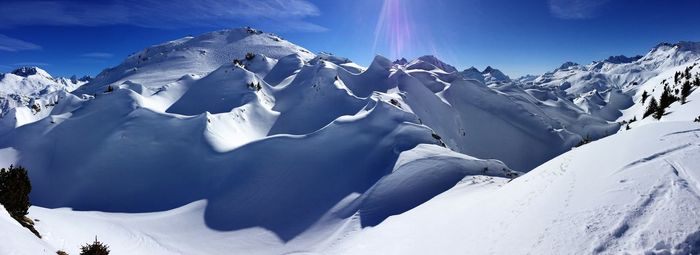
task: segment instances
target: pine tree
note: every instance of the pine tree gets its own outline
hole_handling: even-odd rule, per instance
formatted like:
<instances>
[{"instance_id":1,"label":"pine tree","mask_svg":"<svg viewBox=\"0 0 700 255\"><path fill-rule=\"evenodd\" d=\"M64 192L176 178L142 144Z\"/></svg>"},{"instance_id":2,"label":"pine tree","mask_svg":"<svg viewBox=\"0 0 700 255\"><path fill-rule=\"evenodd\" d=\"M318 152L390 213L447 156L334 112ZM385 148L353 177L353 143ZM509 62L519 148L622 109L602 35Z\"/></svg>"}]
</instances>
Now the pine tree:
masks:
<instances>
[{"instance_id":1,"label":"pine tree","mask_svg":"<svg viewBox=\"0 0 700 255\"><path fill-rule=\"evenodd\" d=\"M643 113L643 118L645 118L657 111L657 110L659 107L657 102L655 98L651 97L650 102L644 114Z\"/></svg>"},{"instance_id":2,"label":"pine tree","mask_svg":"<svg viewBox=\"0 0 700 255\"><path fill-rule=\"evenodd\" d=\"M674 83L677 84L679 83L679 77L681 73L680 72L676 72L674 75Z\"/></svg>"},{"instance_id":3,"label":"pine tree","mask_svg":"<svg viewBox=\"0 0 700 255\"><path fill-rule=\"evenodd\" d=\"M31 205L29 201L29 195L32 188L26 169L20 166L16 167L11 165L7 170L3 168L0 171L0 202L12 217L19 221L28 213L28 210Z\"/></svg>"},{"instance_id":4,"label":"pine tree","mask_svg":"<svg viewBox=\"0 0 700 255\"><path fill-rule=\"evenodd\" d=\"M642 104L644 104L649 95L648 95L647 91L644 91L642 95Z\"/></svg>"},{"instance_id":5,"label":"pine tree","mask_svg":"<svg viewBox=\"0 0 700 255\"><path fill-rule=\"evenodd\" d=\"M672 94L672 92L669 86L664 86L664 90L659 100L659 108L664 108L664 109L671 105L673 102L678 101L678 98Z\"/></svg>"},{"instance_id":6,"label":"pine tree","mask_svg":"<svg viewBox=\"0 0 700 255\"><path fill-rule=\"evenodd\" d=\"M666 108L658 106L654 112L653 111L652 117L653 117L658 120L665 114L665 109Z\"/></svg>"},{"instance_id":7,"label":"pine tree","mask_svg":"<svg viewBox=\"0 0 700 255\"><path fill-rule=\"evenodd\" d=\"M95 237L95 241L91 244L82 245L80 255L108 255L110 251L109 250L109 246L108 246L101 242L97 240L97 237Z\"/></svg>"},{"instance_id":8,"label":"pine tree","mask_svg":"<svg viewBox=\"0 0 700 255\"><path fill-rule=\"evenodd\" d=\"M684 104L686 103L687 98L690 94L691 90L691 86L689 81L685 81L683 84L681 91L681 103Z\"/></svg>"}]
</instances>

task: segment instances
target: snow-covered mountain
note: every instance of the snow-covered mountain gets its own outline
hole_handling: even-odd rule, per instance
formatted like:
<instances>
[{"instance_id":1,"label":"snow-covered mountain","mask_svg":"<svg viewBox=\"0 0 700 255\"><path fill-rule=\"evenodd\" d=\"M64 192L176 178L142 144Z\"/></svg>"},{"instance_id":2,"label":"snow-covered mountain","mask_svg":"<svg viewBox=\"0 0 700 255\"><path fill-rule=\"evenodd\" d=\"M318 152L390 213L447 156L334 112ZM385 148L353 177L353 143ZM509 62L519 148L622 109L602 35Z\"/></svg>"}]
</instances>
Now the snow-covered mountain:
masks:
<instances>
[{"instance_id":1,"label":"snow-covered mountain","mask_svg":"<svg viewBox=\"0 0 700 255\"><path fill-rule=\"evenodd\" d=\"M96 76L94 80L78 90L76 94L84 93L89 94L104 92L108 86L119 86L127 82L133 86L138 85L150 90L156 91L187 75L203 76L225 64L229 64L237 60L245 60L247 52L263 56L257 60L273 65L280 58L293 54L299 55L301 59L307 61L315 57L316 55L301 47L293 44L276 35L267 33L251 28L240 28L211 32L195 37L189 36L150 47L132 54L118 66L106 69Z\"/></svg>"},{"instance_id":2,"label":"snow-covered mountain","mask_svg":"<svg viewBox=\"0 0 700 255\"><path fill-rule=\"evenodd\" d=\"M462 71L461 74L466 79L473 79L481 82L487 85L502 83L506 83L511 82L510 77L505 74L501 71L490 66L488 66L482 71L480 71L474 67L471 67Z\"/></svg>"},{"instance_id":3,"label":"snow-covered mountain","mask_svg":"<svg viewBox=\"0 0 700 255\"><path fill-rule=\"evenodd\" d=\"M564 63L561 67L535 78L518 79L515 83L526 88L534 88L551 90L562 96L571 100L580 108L590 114L609 121L616 121L624 124L628 128L655 121L650 118L635 124L632 123L645 118L644 114L650 102L647 97L659 100L666 85L673 91L673 96L680 99L682 86L686 81L691 84L691 92L695 90L695 77L700 77L700 70L695 68L700 61L700 43L683 41L675 44L663 43L656 46L643 56L627 57L622 55L610 57L604 60L585 65L569 62ZM676 108L691 108L694 104L685 105L679 101L672 104L673 111L668 111L662 119L671 120L693 120L697 115L694 110L682 111L675 111ZM676 73L682 73L684 77L679 77Z\"/></svg>"},{"instance_id":4,"label":"snow-covered mountain","mask_svg":"<svg viewBox=\"0 0 700 255\"><path fill-rule=\"evenodd\" d=\"M33 187L30 215L43 238L39 240L0 209L0 238L12 241L0 243L0 254L52 254L61 249L75 255L80 245L97 235L117 254L216 254L220 253L271 254L309 253L328 254L522 253L560 253L674 252L695 251L699 221L685 220L700 203L697 195L696 128L686 117L700 114L693 102L698 93L691 93L686 104L674 103L662 121L678 117L683 123L659 124L649 120L635 122L631 130L616 134L623 125L617 121L644 111L632 87L609 83L616 79L634 79L639 90L660 98L659 78L675 73L694 56L692 44L682 46L662 45L643 58L612 57L599 69L569 63L526 84L490 67L481 72L473 67L462 72L433 56L393 62L378 55L366 69L346 58L327 53L314 54L275 35L244 27L187 37L144 49L83 85L79 81L44 94L39 87L14 86L24 94L44 98L55 95L52 108L20 125L9 126L0 136L0 165L18 164L28 168ZM52 80L45 71L36 68L8 76ZM592 79L576 79L585 72L599 74L606 83L591 87ZM685 212L663 211L667 206L691 209ZM617 73L637 68L645 72L621 75ZM504 235L511 244L493 246ZM677 171L659 170L665 161ZM544 82L546 75L559 78ZM608 136L587 146L582 144Z\"/></svg>"},{"instance_id":5,"label":"snow-covered mountain","mask_svg":"<svg viewBox=\"0 0 700 255\"><path fill-rule=\"evenodd\" d=\"M66 97L68 93L89 82L91 78L89 77L78 78L74 76L69 78L60 77L56 78L52 77L48 72L37 67L22 67L8 73L0 74L0 134L12 129L35 121L46 117L60 100Z\"/></svg>"},{"instance_id":6,"label":"snow-covered mountain","mask_svg":"<svg viewBox=\"0 0 700 255\"><path fill-rule=\"evenodd\" d=\"M618 89L624 91L635 90L641 84L671 68L688 64L700 59L700 43L692 42L680 42L675 44L663 43L651 49L646 55L633 57L614 56L602 61L595 61L587 65L583 65L568 62L553 71L545 73L534 80L532 85L543 87L557 87L574 96L594 90L601 91L612 89Z\"/></svg>"}]
</instances>

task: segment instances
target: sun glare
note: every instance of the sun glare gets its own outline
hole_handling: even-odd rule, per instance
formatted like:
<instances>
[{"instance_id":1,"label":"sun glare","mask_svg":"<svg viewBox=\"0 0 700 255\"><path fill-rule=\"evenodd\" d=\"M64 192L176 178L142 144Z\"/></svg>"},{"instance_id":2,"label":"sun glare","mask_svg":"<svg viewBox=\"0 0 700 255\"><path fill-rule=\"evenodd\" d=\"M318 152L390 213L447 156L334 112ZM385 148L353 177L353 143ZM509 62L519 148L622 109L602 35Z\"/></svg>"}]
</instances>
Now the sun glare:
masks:
<instances>
[{"instance_id":1,"label":"sun glare","mask_svg":"<svg viewBox=\"0 0 700 255\"><path fill-rule=\"evenodd\" d=\"M375 31L375 37L373 49L376 53L379 47L386 47L390 58L399 58L412 49L413 33L414 28L409 11L409 1L395 0L384 0Z\"/></svg>"}]
</instances>

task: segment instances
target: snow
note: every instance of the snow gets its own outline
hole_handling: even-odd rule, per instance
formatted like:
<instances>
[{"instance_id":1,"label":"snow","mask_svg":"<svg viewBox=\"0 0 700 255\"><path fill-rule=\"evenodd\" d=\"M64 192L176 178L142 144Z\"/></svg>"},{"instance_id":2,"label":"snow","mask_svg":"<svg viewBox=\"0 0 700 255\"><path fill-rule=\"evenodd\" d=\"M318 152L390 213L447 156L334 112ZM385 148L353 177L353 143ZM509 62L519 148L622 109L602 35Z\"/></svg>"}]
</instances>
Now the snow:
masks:
<instances>
[{"instance_id":1,"label":"snow","mask_svg":"<svg viewBox=\"0 0 700 255\"><path fill-rule=\"evenodd\" d=\"M499 70L491 67L492 66L489 66L481 72L484 77L486 84L496 83L503 82L511 82L510 78Z\"/></svg>"},{"instance_id":2,"label":"snow","mask_svg":"<svg viewBox=\"0 0 700 255\"><path fill-rule=\"evenodd\" d=\"M52 109L64 99L71 100L72 95L65 92L70 92L83 85L89 80L89 77L78 79L74 77L70 78L54 78L44 70L37 67L23 67L6 74L0 74L0 135L14 128L37 121L48 116Z\"/></svg>"},{"instance_id":3,"label":"snow","mask_svg":"<svg viewBox=\"0 0 700 255\"><path fill-rule=\"evenodd\" d=\"M211 113L222 113L229 112L235 108L257 99L256 90L250 84L254 85L260 83L253 73L232 64L225 64L213 72L191 84L186 92L172 105L168 108L167 112L188 115L195 115L207 111Z\"/></svg>"},{"instance_id":4,"label":"snow","mask_svg":"<svg viewBox=\"0 0 700 255\"><path fill-rule=\"evenodd\" d=\"M244 60L246 53L260 54L272 59L278 59L291 54L296 54L305 60L310 60L316 56L307 50L282 39L275 35L258 31L253 29L242 28L223 30L207 33L194 37L185 37L162 44L149 47L128 57L125 61L116 67L105 69L91 82L75 93L91 94L101 92L109 85L120 84L127 80L136 83L143 84L152 89L157 89L162 86L175 81L185 74L204 75L218 68L223 64L232 63L234 59Z\"/></svg>"},{"instance_id":5,"label":"snow","mask_svg":"<svg viewBox=\"0 0 700 255\"><path fill-rule=\"evenodd\" d=\"M698 225L700 221L697 212L700 207L700 175L695 167L700 163L700 125L683 122L650 125L592 143L563 154L519 178L505 184L497 182L477 189L474 184L463 183L408 212L391 217L378 226L364 229L360 233L342 241L326 254L518 254L522 253L541 254L589 254L594 253L617 254L625 253L638 254L695 254L700 244Z\"/></svg>"},{"instance_id":6,"label":"snow","mask_svg":"<svg viewBox=\"0 0 700 255\"><path fill-rule=\"evenodd\" d=\"M691 93L688 97L685 104L680 101L674 102L666 109L666 113L659 121L651 117L643 118L643 115L652 97L659 100L666 84L674 91L682 87L682 83L688 79L683 78L679 79L679 83L674 83L674 74L677 72L684 72L686 68L690 68L690 73L693 77L690 81L700 74L700 66L695 62L687 65L683 65L668 69L657 76L640 85L633 98L636 103L632 106L624 110L622 115L618 120L622 121L634 119L638 120L629 125L631 128L661 121L691 121L700 116L700 93L697 92L697 86L691 86ZM645 102L642 102L642 95L646 90L648 97ZM679 98L680 94L673 93Z\"/></svg>"},{"instance_id":7,"label":"snow","mask_svg":"<svg viewBox=\"0 0 700 255\"><path fill-rule=\"evenodd\" d=\"M113 247L114 252L130 252L134 254L204 254L224 250L252 250L265 254L275 254L309 247L327 237L326 233L352 221L348 212L359 211L369 219L403 212L411 207L376 208L375 201L414 194L412 200L404 203L419 204L470 174L483 174L484 166L493 169L494 176L513 176L501 162L479 160L452 152L441 147L421 145L408 154L395 154L423 143L436 143L428 129L417 124L414 117L385 103L377 102L354 116L342 117L320 131L304 136L274 136L221 155L212 155L203 161L200 155L187 156L203 149L191 148L185 150L183 146L196 146L197 142L139 137L146 130L139 126L168 125L178 124L179 128L159 128L160 136L171 137L171 132L192 133L187 123L197 119L189 119L180 124L174 119L141 124L136 120L114 132L124 139L143 142L153 148L147 151L118 142L84 142L80 144L97 144L112 143L111 147L95 147L78 153L81 157L98 159L86 162L69 161L53 162L46 170L30 162L41 162L44 154L24 155L20 162L32 168L32 180L37 188L31 193L36 204L62 203L54 207L70 206L80 210L33 208L29 216L38 219L37 227L50 247L72 251L95 235ZM403 183L420 181L428 165L435 180L420 189L385 189ZM159 167L140 155L146 153L153 157L156 150L172 154L158 157L172 159L175 164ZM63 183L66 179L55 175L48 169L64 169L59 175L81 175L82 185ZM157 212L159 207L175 205L171 199L198 201L204 197L208 201L185 204L178 208ZM324 146L336 137L355 137L355 142ZM138 97L134 93L118 90L111 97ZM203 189L202 198L194 199L185 196ZM120 213L82 212L94 209L129 212ZM150 115L149 111L135 109L130 115ZM97 138L93 131L83 130L82 136ZM53 185L61 188L62 192L53 192L44 188ZM47 144L63 136L49 134ZM171 141L166 145L156 145L155 141ZM91 117L81 116L78 121L86 121ZM354 203L343 202L355 196ZM129 187L129 192L115 187ZM390 177L377 182L384 174ZM325 180L309 184L308 180ZM392 164L399 157L401 164ZM34 245L23 240L22 245ZM172 182L178 180L186 181L180 184ZM196 166L185 162L199 162ZM64 151L75 151L65 146ZM58 126L50 132L59 132ZM313 231L301 233L310 227ZM275 161L263 159L271 156ZM104 106L115 104L102 102ZM180 151L187 153L172 155ZM61 124L67 125L70 119Z\"/></svg>"},{"instance_id":8,"label":"snow","mask_svg":"<svg viewBox=\"0 0 700 255\"><path fill-rule=\"evenodd\" d=\"M476 80L482 83L486 84L485 79L483 75L479 70L474 67L469 67L471 68L466 69L463 71L462 72L463 77L466 79L471 79Z\"/></svg>"},{"instance_id":9,"label":"snow","mask_svg":"<svg viewBox=\"0 0 700 255\"><path fill-rule=\"evenodd\" d=\"M700 59L700 51L698 47L693 47L694 43L680 42L676 44L660 44L650 50L646 55L629 58L624 56L614 56L602 61L596 61L586 65L580 65L572 63L566 63L556 70L544 74L534 80L533 85L543 87L559 87L570 95L575 96L595 90L600 91L605 91L609 89L620 89L626 92L630 91L633 95L637 90L638 86L657 76L666 70L691 63Z\"/></svg>"},{"instance_id":10,"label":"snow","mask_svg":"<svg viewBox=\"0 0 700 255\"><path fill-rule=\"evenodd\" d=\"M695 43L661 44L641 58L616 57L584 66L571 63L545 75L512 80L496 68L458 70L434 56L392 62L378 55L366 69L348 59L328 53L314 54L277 36L246 27L186 37L143 49L94 79L52 78L45 70L28 68L4 75L0 82L4 109L0 121L0 164L27 166L33 186L30 215L44 239L38 239L0 210L0 239L0 254L53 254L60 249L76 255L80 246L98 236L116 254L212 254L232 252L250 254L400 254L619 253L668 252L686 254L697 246L698 176L696 172L699 127L691 122L700 112L698 93L693 93L686 104L674 103L660 121L642 118L641 90L649 90L658 99L661 82L697 59ZM619 122L637 116L638 120L625 132ZM602 139L577 148L583 141Z\"/></svg>"}]
</instances>

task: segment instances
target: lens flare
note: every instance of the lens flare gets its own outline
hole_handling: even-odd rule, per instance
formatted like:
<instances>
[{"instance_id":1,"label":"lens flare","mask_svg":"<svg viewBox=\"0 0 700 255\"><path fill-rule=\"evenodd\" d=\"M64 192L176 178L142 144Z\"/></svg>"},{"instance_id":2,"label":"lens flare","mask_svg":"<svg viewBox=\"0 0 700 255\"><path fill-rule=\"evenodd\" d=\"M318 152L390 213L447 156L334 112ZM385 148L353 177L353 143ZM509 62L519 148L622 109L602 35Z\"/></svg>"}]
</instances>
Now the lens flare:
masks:
<instances>
[{"instance_id":1,"label":"lens flare","mask_svg":"<svg viewBox=\"0 0 700 255\"><path fill-rule=\"evenodd\" d=\"M377 47L381 44L385 44L388 48L388 53L390 58L399 58L411 50L413 26L408 7L407 1L397 0L385 0L375 29L375 38L373 48L374 52L377 52Z\"/></svg>"}]
</instances>

